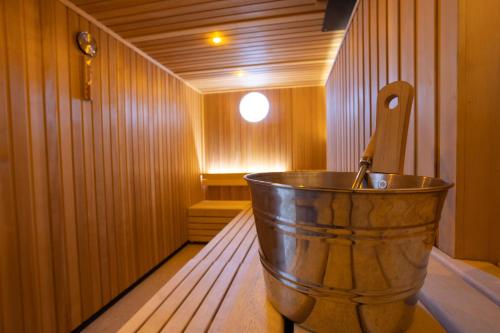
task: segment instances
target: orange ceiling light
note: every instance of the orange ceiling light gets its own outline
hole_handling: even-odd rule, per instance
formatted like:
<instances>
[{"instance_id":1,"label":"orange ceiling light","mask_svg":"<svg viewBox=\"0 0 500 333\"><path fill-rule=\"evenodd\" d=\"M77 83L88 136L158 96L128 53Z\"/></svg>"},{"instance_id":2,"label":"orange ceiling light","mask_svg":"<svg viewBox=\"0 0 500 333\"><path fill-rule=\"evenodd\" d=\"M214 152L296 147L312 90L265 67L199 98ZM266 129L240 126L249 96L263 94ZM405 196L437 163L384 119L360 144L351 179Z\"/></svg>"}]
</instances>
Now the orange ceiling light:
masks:
<instances>
[{"instance_id":1,"label":"orange ceiling light","mask_svg":"<svg viewBox=\"0 0 500 333\"><path fill-rule=\"evenodd\" d=\"M223 44L224 40L223 36L220 33L216 32L211 35L209 40L211 45L216 46Z\"/></svg>"}]
</instances>

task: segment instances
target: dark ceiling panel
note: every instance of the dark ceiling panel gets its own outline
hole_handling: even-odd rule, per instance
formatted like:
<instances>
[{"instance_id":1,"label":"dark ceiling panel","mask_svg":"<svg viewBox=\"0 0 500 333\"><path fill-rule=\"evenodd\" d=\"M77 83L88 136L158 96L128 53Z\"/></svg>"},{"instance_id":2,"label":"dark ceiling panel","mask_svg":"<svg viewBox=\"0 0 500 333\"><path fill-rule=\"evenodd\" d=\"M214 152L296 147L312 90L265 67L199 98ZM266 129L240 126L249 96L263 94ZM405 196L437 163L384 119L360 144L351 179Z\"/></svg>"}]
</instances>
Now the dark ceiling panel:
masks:
<instances>
[{"instance_id":1,"label":"dark ceiling panel","mask_svg":"<svg viewBox=\"0 0 500 333\"><path fill-rule=\"evenodd\" d=\"M329 0L326 10L323 25L323 31L327 31L344 30L347 25L357 0Z\"/></svg>"}]
</instances>

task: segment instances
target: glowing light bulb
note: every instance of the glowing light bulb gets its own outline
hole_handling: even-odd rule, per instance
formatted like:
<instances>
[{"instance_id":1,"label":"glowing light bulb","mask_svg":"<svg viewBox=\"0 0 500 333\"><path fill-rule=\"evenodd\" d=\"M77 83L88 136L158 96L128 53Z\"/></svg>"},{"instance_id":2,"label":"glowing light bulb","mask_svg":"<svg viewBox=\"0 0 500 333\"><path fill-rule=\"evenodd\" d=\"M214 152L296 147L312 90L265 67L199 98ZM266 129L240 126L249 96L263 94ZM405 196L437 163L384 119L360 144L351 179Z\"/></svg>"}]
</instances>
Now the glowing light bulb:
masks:
<instances>
[{"instance_id":1,"label":"glowing light bulb","mask_svg":"<svg viewBox=\"0 0 500 333\"><path fill-rule=\"evenodd\" d=\"M263 94L256 92L252 92L247 94L242 98L240 102L239 109L241 116L246 120L250 122L258 122L264 119L267 115L269 111L269 103L267 98Z\"/></svg>"},{"instance_id":2,"label":"glowing light bulb","mask_svg":"<svg viewBox=\"0 0 500 333\"><path fill-rule=\"evenodd\" d=\"M212 42L215 44L220 44L222 42L222 38L218 36L216 36L212 38Z\"/></svg>"}]
</instances>

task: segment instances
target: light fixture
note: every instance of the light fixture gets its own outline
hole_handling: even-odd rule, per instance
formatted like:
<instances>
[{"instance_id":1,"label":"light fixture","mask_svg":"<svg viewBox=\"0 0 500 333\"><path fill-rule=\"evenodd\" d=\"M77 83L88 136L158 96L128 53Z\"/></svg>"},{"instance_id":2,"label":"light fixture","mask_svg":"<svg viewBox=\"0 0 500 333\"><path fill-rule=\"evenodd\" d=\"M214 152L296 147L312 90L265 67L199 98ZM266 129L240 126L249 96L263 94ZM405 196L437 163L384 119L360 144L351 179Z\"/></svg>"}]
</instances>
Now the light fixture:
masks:
<instances>
[{"instance_id":1,"label":"light fixture","mask_svg":"<svg viewBox=\"0 0 500 333\"><path fill-rule=\"evenodd\" d=\"M269 111L269 102L267 98L261 93L256 92L252 92L247 94L242 98L240 102L239 109L241 115L246 121L251 122L258 122L264 119L267 115Z\"/></svg>"},{"instance_id":2,"label":"light fixture","mask_svg":"<svg viewBox=\"0 0 500 333\"><path fill-rule=\"evenodd\" d=\"M222 45L224 39L220 32L213 32L212 34L211 32L209 39L209 43L214 46Z\"/></svg>"}]
</instances>

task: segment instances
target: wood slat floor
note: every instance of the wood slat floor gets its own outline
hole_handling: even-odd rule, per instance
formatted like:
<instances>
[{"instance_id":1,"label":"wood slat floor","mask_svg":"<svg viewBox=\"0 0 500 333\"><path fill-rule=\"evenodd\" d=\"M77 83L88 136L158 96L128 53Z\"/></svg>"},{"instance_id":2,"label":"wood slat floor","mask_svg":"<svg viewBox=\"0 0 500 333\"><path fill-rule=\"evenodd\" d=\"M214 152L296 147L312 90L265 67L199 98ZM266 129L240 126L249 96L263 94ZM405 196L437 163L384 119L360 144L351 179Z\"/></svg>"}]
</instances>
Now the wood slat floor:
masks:
<instances>
[{"instance_id":1,"label":"wood slat floor","mask_svg":"<svg viewBox=\"0 0 500 333\"><path fill-rule=\"evenodd\" d=\"M258 257L258 245L252 212L249 208L242 212L229 224L169 281L121 328L119 332L284 332L284 319L268 302L265 295L265 287ZM416 319L408 332L427 332L432 333L445 332L436 320L421 305L417 308ZM295 332L307 332L297 326Z\"/></svg>"}]
</instances>

